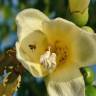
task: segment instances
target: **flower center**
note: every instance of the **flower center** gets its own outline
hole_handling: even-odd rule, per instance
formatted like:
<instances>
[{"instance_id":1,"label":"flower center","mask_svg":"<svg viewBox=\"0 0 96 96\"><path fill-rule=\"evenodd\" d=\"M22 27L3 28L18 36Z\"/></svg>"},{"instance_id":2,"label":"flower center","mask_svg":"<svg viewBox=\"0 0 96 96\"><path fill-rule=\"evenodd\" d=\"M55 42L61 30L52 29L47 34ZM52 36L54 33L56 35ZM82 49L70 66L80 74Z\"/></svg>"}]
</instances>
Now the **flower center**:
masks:
<instances>
[{"instance_id":1,"label":"flower center","mask_svg":"<svg viewBox=\"0 0 96 96\"><path fill-rule=\"evenodd\" d=\"M55 44L50 47L48 47L48 49L44 54L40 56L40 64L42 64L46 70L49 70L47 71L52 72L56 69L57 65L65 64L67 60L69 55L67 46L62 45L62 43L60 42L55 41L57 42L53 43Z\"/></svg>"}]
</instances>

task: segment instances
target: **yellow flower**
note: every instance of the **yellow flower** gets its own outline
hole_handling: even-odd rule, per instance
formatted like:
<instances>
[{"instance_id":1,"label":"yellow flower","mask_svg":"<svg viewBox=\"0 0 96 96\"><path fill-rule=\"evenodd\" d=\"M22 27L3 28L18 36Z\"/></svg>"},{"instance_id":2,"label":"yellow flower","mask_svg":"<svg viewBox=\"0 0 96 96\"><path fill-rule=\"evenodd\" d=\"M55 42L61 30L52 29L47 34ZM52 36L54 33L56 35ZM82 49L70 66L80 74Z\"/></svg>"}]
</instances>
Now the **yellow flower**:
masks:
<instances>
[{"instance_id":1,"label":"yellow flower","mask_svg":"<svg viewBox=\"0 0 96 96\"><path fill-rule=\"evenodd\" d=\"M64 19L60 18L58 18L51 20L45 15L41 12L35 9L25 9L25 10L19 13L16 18L18 35L18 40L16 43L16 47L17 57L18 59L23 65L33 76L38 77L47 77L47 79L57 81L65 81L63 82L68 81L78 77L81 76L79 69L81 67L87 66L92 64L96 64L96 34L94 33L87 32L84 30L78 27L73 23Z\"/></svg>"}]
</instances>

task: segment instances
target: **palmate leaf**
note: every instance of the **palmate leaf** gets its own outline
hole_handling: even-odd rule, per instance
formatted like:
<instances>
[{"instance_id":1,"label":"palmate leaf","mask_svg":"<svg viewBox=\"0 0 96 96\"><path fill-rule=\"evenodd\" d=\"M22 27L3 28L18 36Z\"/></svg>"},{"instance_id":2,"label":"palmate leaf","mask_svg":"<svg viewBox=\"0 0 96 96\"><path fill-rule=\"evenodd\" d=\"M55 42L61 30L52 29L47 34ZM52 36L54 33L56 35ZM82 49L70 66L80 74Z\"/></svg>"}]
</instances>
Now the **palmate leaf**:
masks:
<instances>
[{"instance_id":1,"label":"palmate leaf","mask_svg":"<svg viewBox=\"0 0 96 96\"><path fill-rule=\"evenodd\" d=\"M19 86L21 79L21 75L23 71L23 68L16 58L16 53L15 49L11 49L6 52L2 54L0 54L0 78L1 76L0 81L0 96L12 96L12 95L16 90L18 86L19 88Z\"/></svg>"},{"instance_id":2,"label":"palmate leaf","mask_svg":"<svg viewBox=\"0 0 96 96\"><path fill-rule=\"evenodd\" d=\"M20 85L21 78L20 74L13 82L9 83L8 82L9 80L7 78L5 79L6 83L4 82L0 84L0 96L12 96L12 95L17 89Z\"/></svg>"}]
</instances>

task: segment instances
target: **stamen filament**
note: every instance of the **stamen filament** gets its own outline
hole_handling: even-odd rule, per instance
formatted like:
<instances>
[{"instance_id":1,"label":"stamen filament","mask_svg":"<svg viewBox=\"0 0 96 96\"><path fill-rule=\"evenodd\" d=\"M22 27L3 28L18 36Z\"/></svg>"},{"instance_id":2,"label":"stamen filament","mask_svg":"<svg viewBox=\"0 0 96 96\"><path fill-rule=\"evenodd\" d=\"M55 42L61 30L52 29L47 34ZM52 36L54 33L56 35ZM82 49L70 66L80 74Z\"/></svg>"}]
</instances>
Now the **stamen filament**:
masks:
<instances>
[{"instance_id":1,"label":"stamen filament","mask_svg":"<svg viewBox=\"0 0 96 96\"><path fill-rule=\"evenodd\" d=\"M40 62L44 67L44 68L50 72L52 72L56 67L56 54L55 53L51 53L51 47L48 47L48 49L43 55L42 54L40 58Z\"/></svg>"}]
</instances>

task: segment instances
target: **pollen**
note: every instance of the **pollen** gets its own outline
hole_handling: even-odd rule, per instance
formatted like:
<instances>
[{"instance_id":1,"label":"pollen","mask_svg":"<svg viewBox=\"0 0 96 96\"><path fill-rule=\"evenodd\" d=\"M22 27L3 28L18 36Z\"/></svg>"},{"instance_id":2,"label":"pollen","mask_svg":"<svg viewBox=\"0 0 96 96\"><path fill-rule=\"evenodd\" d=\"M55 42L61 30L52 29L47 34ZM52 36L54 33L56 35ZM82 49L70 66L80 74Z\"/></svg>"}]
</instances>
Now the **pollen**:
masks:
<instances>
[{"instance_id":1,"label":"pollen","mask_svg":"<svg viewBox=\"0 0 96 96\"><path fill-rule=\"evenodd\" d=\"M55 52L57 56L57 62L58 64L62 64L66 63L67 60L69 55L69 51L67 46L65 45L64 47L64 44L59 41L55 41L54 45L53 46L53 52Z\"/></svg>"}]
</instances>

